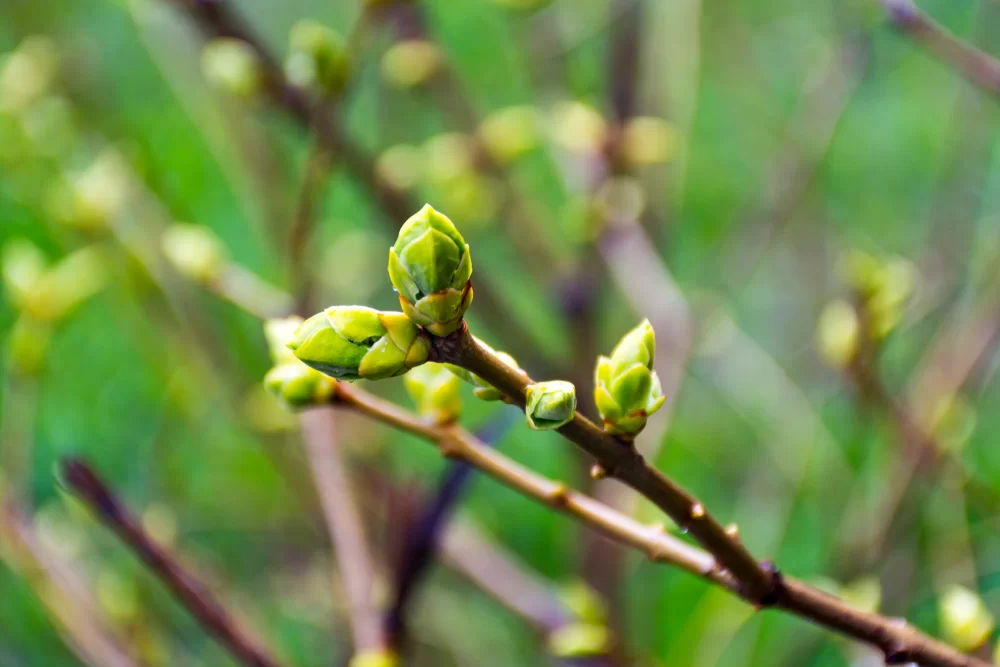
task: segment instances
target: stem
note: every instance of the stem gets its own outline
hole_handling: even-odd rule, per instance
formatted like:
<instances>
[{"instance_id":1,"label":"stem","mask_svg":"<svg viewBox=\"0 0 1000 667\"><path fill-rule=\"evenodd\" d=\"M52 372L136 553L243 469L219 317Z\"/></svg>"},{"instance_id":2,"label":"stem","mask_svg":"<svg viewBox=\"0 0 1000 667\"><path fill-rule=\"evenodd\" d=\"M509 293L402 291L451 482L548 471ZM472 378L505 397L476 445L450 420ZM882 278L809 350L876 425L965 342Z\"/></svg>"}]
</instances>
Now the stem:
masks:
<instances>
[{"instance_id":1,"label":"stem","mask_svg":"<svg viewBox=\"0 0 1000 667\"><path fill-rule=\"evenodd\" d=\"M951 67L968 80L995 95L1000 95L1000 62L982 51L959 39L919 9L912 0L881 0L882 5L893 24L945 64Z\"/></svg>"},{"instance_id":2,"label":"stem","mask_svg":"<svg viewBox=\"0 0 1000 667\"><path fill-rule=\"evenodd\" d=\"M67 486L110 528L119 536L122 540L167 586L188 612L242 664L252 667L277 667L280 663L268 654L256 639L248 635L246 628L239 628L232 617L208 589L199 582L172 556L152 540L91 468L85 462L75 459L62 459L62 477Z\"/></svg>"},{"instance_id":3,"label":"stem","mask_svg":"<svg viewBox=\"0 0 1000 667\"><path fill-rule=\"evenodd\" d=\"M348 598L349 616L356 652L382 649L385 644L378 612L372 601L373 573L361 519L352 494L350 484L337 447L334 416L328 407L300 413L300 423L309 461L326 519L329 532L336 551L343 587Z\"/></svg>"},{"instance_id":4,"label":"stem","mask_svg":"<svg viewBox=\"0 0 1000 667\"><path fill-rule=\"evenodd\" d=\"M606 470L658 505L703 544L709 554L676 541L690 551L681 554L672 543L661 559L689 569L698 561L704 569L696 573L725 587L758 607L775 606L879 648L885 655L888 664L916 663L936 667L988 667L988 663L962 653L917 631L904 622L857 610L839 600L803 583L780 575L776 569L758 563L737 538L726 531L692 496L654 469L631 447L603 431L578 413L574 420L557 431L595 457ZM338 384L336 400L399 428L434 440L445 455L469 457L477 466L488 466L491 475L556 509L580 518L619 539L625 536L618 531L630 521L607 507L580 505L581 498L562 485L525 470L526 476L510 474L509 464L498 470L494 461L479 460L483 452L468 452L461 437L442 437L432 428L417 424L396 406L358 400L353 389L346 391ZM497 387L523 408L526 388L531 381L502 362L463 329L448 337L434 339L436 359L464 367ZM652 531L644 526L644 537L628 531L631 546L650 547ZM728 570L720 570L715 564L716 560Z\"/></svg>"}]
</instances>

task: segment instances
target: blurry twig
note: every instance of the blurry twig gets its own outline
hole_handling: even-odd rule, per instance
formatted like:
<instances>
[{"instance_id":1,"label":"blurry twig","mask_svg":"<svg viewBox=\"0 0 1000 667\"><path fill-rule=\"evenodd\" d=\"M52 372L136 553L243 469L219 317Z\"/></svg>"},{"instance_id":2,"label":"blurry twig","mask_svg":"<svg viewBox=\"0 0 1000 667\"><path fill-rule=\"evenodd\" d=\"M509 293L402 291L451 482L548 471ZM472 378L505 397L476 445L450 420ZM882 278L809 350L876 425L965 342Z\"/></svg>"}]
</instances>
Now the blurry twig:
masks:
<instances>
[{"instance_id":1,"label":"blurry twig","mask_svg":"<svg viewBox=\"0 0 1000 667\"><path fill-rule=\"evenodd\" d=\"M267 653L259 640L250 636L245 628L240 628L229 613L208 590L191 575L172 555L153 541L90 467L84 462L74 459L62 459L62 480L73 493L88 505L102 521L118 535L122 540L167 586L178 600L209 633L217 638L236 659L250 667L277 667L280 663Z\"/></svg>"},{"instance_id":2,"label":"blurry twig","mask_svg":"<svg viewBox=\"0 0 1000 667\"><path fill-rule=\"evenodd\" d=\"M300 423L308 457L327 522L328 529L335 548L343 585L348 598L349 616L353 634L355 652L376 651L386 647L378 612L372 601L373 580L372 563L361 521L337 444L332 411L327 408L314 409L300 413Z\"/></svg>"},{"instance_id":3,"label":"blurry twig","mask_svg":"<svg viewBox=\"0 0 1000 667\"><path fill-rule=\"evenodd\" d=\"M969 44L959 39L919 9L912 0L881 0L882 5L893 24L945 64L949 66L968 80L995 95L1000 95L1000 61Z\"/></svg>"}]
</instances>

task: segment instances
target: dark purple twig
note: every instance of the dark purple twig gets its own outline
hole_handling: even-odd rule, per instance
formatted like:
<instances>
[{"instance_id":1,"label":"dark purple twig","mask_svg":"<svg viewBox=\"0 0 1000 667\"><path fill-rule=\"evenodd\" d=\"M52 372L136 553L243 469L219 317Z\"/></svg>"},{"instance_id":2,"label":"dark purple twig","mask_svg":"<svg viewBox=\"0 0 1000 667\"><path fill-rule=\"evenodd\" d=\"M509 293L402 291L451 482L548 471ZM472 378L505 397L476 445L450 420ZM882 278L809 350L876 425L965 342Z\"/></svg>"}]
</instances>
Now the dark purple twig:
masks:
<instances>
[{"instance_id":1,"label":"dark purple twig","mask_svg":"<svg viewBox=\"0 0 1000 667\"><path fill-rule=\"evenodd\" d=\"M66 458L61 461L62 480L69 489L92 509L104 523L116 533L122 540L167 586L188 612L240 662L249 667L278 667L279 663L261 647L261 643L248 635L246 629L238 627L234 619L207 588L186 571L175 558L152 540L90 467L79 459Z\"/></svg>"}]
</instances>

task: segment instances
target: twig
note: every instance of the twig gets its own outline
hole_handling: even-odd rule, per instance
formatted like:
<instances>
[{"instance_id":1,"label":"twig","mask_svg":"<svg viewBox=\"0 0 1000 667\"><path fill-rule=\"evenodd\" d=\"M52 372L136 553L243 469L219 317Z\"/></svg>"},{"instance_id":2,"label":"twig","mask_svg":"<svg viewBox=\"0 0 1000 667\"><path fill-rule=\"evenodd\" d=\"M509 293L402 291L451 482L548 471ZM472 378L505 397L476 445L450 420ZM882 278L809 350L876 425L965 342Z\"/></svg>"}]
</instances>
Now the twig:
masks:
<instances>
[{"instance_id":1,"label":"twig","mask_svg":"<svg viewBox=\"0 0 1000 667\"><path fill-rule=\"evenodd\" d=\"M955 70L968 80L995 95L1000 95L1000 61L982 51L959 39L919 9L912 0L881 0L882 5L893 24L945 64Z\"/></svg>"},{"instance_id":2,"label":"twig","mask_svg":"<svg viewBox=\"0 0 1000 667\"><path fill-rule=\"evenodd\" d=\"M209 590L188 573L175 558L152 540L90 467L82 461L75 459L62 459L61 464L63 482L110 528L132 549L167 586L182 605L240 662L250 667L277 667L280 663L266 652L259 641L249 635L246 629L238 627L234 619Z\"/></svg>"},{"instance_id":3,"label":"twig","mask_svg":"<svg viewBox=\"0 0 1000 667\"><path fill-rule=\"evenodd\" d=\"M350 620L356 652L378 650L386 646L378 612L372 601L373 574L364 531L336 441L332 411L328 407L301 412L300 422L310 464L324 511L330 536L335 546L342 581L348 600Z\"/></svg>"},{"instance_id":4,"label":"twig","mask_svg":"<svg viewBox=\"0 0 1000 667\"><path fill-rule=\"evenodd\" d=\"M759 607L772 606L787 610L822 625L878 647L891 665L912 662L935 667L986 666L985 662L963 654L896 621L853 609L836 599L805 584L779 575L774 568L757 562L735 535L731 535L696 499L661 473L651 467L636 450L603 431L578 413L573 421L557 430L560 434L596 458L606 471L641 493L668 514L706 548L725 570L719 573L735 580L735 593ZM436 359L448 361L471 371L499 389L523 409L525 402L525 391L531 380L508 366L470 335L465 328L448 337L433 339ZM550 488L550 503L558 506L565 496L565 487Z\"/></svg>"}]
</instances>

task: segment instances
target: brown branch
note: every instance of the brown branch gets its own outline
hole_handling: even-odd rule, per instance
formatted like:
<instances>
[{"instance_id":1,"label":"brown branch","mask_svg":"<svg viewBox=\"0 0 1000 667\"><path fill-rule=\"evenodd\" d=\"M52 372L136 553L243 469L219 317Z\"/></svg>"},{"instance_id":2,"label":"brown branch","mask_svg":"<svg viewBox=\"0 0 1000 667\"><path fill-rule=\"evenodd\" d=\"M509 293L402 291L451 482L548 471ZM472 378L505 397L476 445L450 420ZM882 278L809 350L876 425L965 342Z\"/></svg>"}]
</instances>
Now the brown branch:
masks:
<instances>
[{"instance_id":1,"label":"brown branch","mask_svg":"<svg viewBox=\"0 0 1000 667\"><path fill-rule=\"evenodd\" d=\"M343 586L348 599L349 615L356 652L380 650L385 647L380 615L372 601L373 580L372 563L360 517L341 458L335 435L333 413L328 407L300 413L300 423L310 465L325 514L328 529L336 551Z\"/></svg>"},{"instance_id":2,"label":"brown branch","mask_svg":"<svg viewBox=\"0 0 1000 667\"><path fill-rule=\"evenodd\" d=\"M560 434L596 458L607 472L638 491L663 510L705 547L735 581L735 593L759 607L772 606L787 610L823 626L876 646L884 653L888 664L914 662L934 667L987 667L988 663L963 654L897 621L853 609L839 600L800 582L783 577L772 567L757 562L736 536L728 533L700 502L668 478L651 467L635 449L611 436L578 413L573 421L557 430ZM473 372L502 391L516 404L524 408L525 391L531 380L503 363L464 329L448 337L434 339L434 352L437 360L451 362ZM566 492L556 489L552 494L557 504Z\"/></svg>"},{"instance_id":3,"label":"brown branch","mask_svg":"<svg viewBox=\"0 0 1000 667\"><path fill-rule=\"evenodd\" d=\"M160 578L189 613L241 663L250 667L277 667L281 664L266 652L259 641L249 635L246 629L238 627L234 619L206 587L199 582L172 556L149 537L134 518L86 463L76 459L62 459L61 464L63 481L75 495L81 499Z\"/></svg>"},{"instance_id":4,"label":"brown branch","mask_svg":"<svg viewBox=\"0 0 1000 667\"><path fill-rule=\"evenodd\" d=\"M882 5L893 24L942 62L956 71L968 80L995 95L1000 95L1000 61L956 37L918 8L912 0L881 0Z\"/></svg>"}]
</instances>

